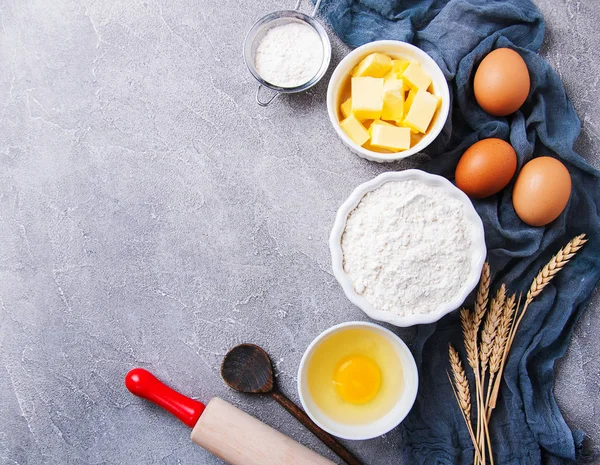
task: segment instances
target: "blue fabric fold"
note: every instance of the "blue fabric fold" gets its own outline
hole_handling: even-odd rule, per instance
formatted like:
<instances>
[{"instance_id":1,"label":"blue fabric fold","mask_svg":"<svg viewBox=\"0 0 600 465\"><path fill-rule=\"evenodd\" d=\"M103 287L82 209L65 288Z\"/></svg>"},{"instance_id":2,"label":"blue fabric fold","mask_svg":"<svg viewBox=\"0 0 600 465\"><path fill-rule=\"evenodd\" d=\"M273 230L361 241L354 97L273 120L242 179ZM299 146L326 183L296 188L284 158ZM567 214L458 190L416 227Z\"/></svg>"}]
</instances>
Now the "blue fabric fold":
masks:
<instances>
[{"instance_id":1,"label":"blue fabric fold","mask_svg":"<svg viewBox=\"0 0 600 465\"><path fill-rule=\"evenodd\" d=\"M449 82L453 103L451 114L441 135L426 151L433 158L420 168L453 179L456 165L464 150L479 139L496 136L510 142L517 152L520 168L533 157L543 155L558 157L567 167L573 180L573 191L565 213L547 227L528 227L516 215L511 202L512 183L502 192L487 199L473 201L485 227L489 261L493 272L493 289L504 281L511 292L525 291L541 267L571 238L583 232L589 236L589 242L543 292L530 308L521 325L507 365L498 405L492 417L491 426L496 465L568 464L579 460L583 435L566 425L553 396L554 364L565 352L574 328L600 278L600 173L587 164L572 148L582 126L556 72L537 54L544 37L544 21L538 9L528 0L428 0L424 1L360 0L323 0L322 13L342 40L354 47L375 40L392 39L410 42L428 52L441 68ZM471 464L473 455L471 442L446 377L448 341L462 348L459 315L455 312L435 324L420 326L413 350L419 368L421 383L416 404L402 425L403 441L399 446L403 464ZM509 47L518 51L526 61L531 77L531 93L522 109L507 117L494 117L484 112L475 102L472 85L474 69L488 52L499 47Z\"/></svg>"}]
</instances>

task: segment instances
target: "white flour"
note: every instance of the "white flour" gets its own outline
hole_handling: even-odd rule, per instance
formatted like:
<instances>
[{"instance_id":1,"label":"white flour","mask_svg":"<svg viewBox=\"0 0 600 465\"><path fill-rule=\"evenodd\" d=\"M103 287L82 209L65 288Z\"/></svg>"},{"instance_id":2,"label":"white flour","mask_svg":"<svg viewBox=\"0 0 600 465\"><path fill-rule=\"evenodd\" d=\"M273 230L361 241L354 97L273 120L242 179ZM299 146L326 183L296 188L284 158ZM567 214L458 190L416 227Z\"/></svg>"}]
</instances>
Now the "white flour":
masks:
<instances>
[{"instance_id":1,"label":"white flour","mask_svg":"<svg viewBox=\"0 0 600 465\"><path fill-rule=\"evenodd\" d=\"M344 269L351 279L357 293L362 294L376 309L401 315L429 313L456 296L465 282L471 267L471 230L461 202L448 196L443 189L430 186L418 181L387 182L376 190L366 194L358 205L349 215L342 238Z\"/></svg>"},{"instance_id":2,"label":"white flour","mask_svg":"<svg viewBox=\"0 0 600 465\"><path fill-rule=\"evenodd\" d=\"M317 74L323 61L323 47L318 33L311 27L304 24L293 22L270 29L261 40L256 50L255 63L256 69L264 80L274 85L287 88L295 87L304 84Z\"/></svg>"}]
</instances>

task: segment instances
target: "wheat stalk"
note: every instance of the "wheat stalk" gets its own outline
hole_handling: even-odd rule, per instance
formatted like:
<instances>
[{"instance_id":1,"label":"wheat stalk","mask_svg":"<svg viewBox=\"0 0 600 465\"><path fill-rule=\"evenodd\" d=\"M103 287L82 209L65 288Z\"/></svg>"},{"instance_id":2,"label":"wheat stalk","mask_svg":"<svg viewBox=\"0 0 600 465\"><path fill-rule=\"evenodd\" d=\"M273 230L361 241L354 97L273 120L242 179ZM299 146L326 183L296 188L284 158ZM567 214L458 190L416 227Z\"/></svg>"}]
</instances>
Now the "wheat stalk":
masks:
<instances>
[{"instance_id":1,"label":"wheat stalk","mask_svg":"<svg viewBox=\"0 0 600 465\"><path fill-rule=\"evenodd\" d=\"M553 278L574 256L577 252L587 241L585 233L574 238L554 256L552 258L542 269L533 281L527 294L525 305L526 308L536 296L540 294L545 287Z\"/></svg>"},{"instance_id":2,"label":"wheat stalk","mask_svg":"<svg viewBox=\"0 0 600 465\"><path fill-rule=\"evenodd\" d=\"M491 300L490 309L486 316L481 335L481 343L479 351L480 358L481 394L481 401L480 410L482 413L482 426L483 432L480 438L483 455L485 456L485 448L484 439L487 439L487 448L490 459L490 464L494 464L488 427L487 415L485 415L487 401L483 402L483 393L487 368L494 344L498 326L501 319L506 298L506 287L503 283L498 290L495 297ZM490 383L493 378L490 372ZM488 393L487 397L489 397L489 386Z\"/></svg>"},{"instance_id":3,"label":"wheat stalk","mask_svg":"<svg viewBox=\"0 0 600 465\"><path fill-rule=\"evenodd\" d=\"M449 349L451 367L454 377L454 384L448 375L453 391L470 433L475 450L474 464L486 465L486 445L489 452L490 464L494 465L488 424L491 413L495 408L504 368L518 328L530 304L543 290L554 277L575 255L587 241L585 234L581 234L570 241L541 269L529 288L522 309L521 305L521 294L515 306L516 294L506 298L506 285L502 284L495 297L489 303L490 273L489 265L485 263L483 268L473 312L463 308L459 311L468 364L474 369L477 404L477 437L475 437L470 420L464 413L471 414L471 400L467 377L457 352L451 345ZM484 389L488 367L490 376L487 385L487 394L484 402ZM480 326L483 322L480 346L478 343ZM486 317L488 302L491 307Z\"/></svg>"},{"instance_id":4,"label":"wheat stalk","mask_svg":"<svg viewBox=\"0 0 600 465\"><path fill-rule=\"evenodd\" d=\"M494 386L491 396L487 403L487 417L489 418L493 409L496 407L497 398L504 368L510 349L510 338L515 328L517 315L521 306L522 293L520 294L516 306L516 313L513 309L513 317L509 329L507 340L504 349L500 366L495 379Z\"/></svg>"},{"instance_id":5,"label":"wheat stalk","mask_svg":"<svg viewBox=\"0 0 600 465\"><path fill-rule=\"evenodd\" d=\"M476 460L481 460L481 454L476 444L476 439L469 419L465 415L462 409L459 408L466 424L470 435L475 452L476 456ZM449 373L446 371L447 376L451 386L455 398L460 405L458 394L451 377Z\"/></svg>"},{"instance_id":6,"label":"wheat stalk","mask_svg":"<svg viewBox=\"0 0 600 465\"><path fill-rule=\"evenodd\" d=\"M490 309L485 320L481 336L480 357L482 376L485 376L494 343L497 328L500 322L506 297L506 288L503 283L490 303Z\"/></svg>"},{"instance_id":7,"label":"wheat stalk","mask_svg":"<svg viewBox=\"0 0 600 465\"><path fill-rule=\"evenodd\" d=\"M448 375L449 380L458 403L473 444L477 458L480 460L481 456L472 427L470 419L471 411L471 399L469 386L465 371L457 350L449 343L449 357L452 374L454 379L454 384Z\"/></svg>"},{"instance_id":8,"label":"wheat stalk","mask_svg":"<svg viewBox=\"0 0 600 465\"><path fill-rule=\"evenodd\" d=\"M483 387L479 364L478 335L480 326L487 308L490 284L490 266L486 261L483 266L474 307L474 311L472 315L467 313L461 314L464 338L468 356L468 360L474 372L476 388L477 408L477 442L479 443L483 430L484 415L482 410L483 404ZM475 465L479 462L477 456L475 460Z\"/></svg>"},{"instance_id":9,"label":"wheat stalk","mask_svg":"<svg viewBox=\"0 0 600 465\"><path fill-rule=\"evenodd\" d=\"M558 273L575 255L587 241L585 234L581 234L570 241L546 264L534 279L528 291L524 306L516 322L513 327L507 343L509 351L512 345L516 331L526 312L533 299L539 295L542 291Z\"/></svg>"},{"instance_id":10,"label":"wheat stalk","mask_svg":"<svg viewBox=\"0 0 600 465\"><path fill-rule=\"evenodd\" d=\"M481 277L474 307L474 323L475 331L478 332L482 320L488 305L488 300L490 284L490 266L486 261L483 266Z\"/></svg>"},{"instance_id":11,"label":"wheat stalk","mask_svg":"<svg viewBox=\"0 0 600 465\"><path fill-rule=\"evenodd\" d=\"M468 382L465 371L456 349L451 345L449 345L449 356L452 374L454 379L455 386L458 394L460 407L463 411L466 417L470 419L471 409L471 397Z\"/></svg>"},{"instance_id":12,"label":"wheat stalk","mask_svg":"<svg viewBox=\"0 0 600 465\"><path fill-rule=\"evenodd\" d=\"M588 240L585 234L580 234L567 243L540 271L533 280L527 294L523 308L519 313L520 303L520 297L517 306L517 310L507 341L503 357L488 407L491 412L495 408L501 381L502 375L507 358L513 343L516 332L529 306L535 297L537 297L562 268L569 262Z\"/></svg>"},{"instance_id":13,"label":"wheat stalk","mask_svg":"<svg viewBox=\"0 0 600 465\"><path fill-rule=\"evenodd\" d=\"M460 308L460 316L463 335L464 343L467 355L467 360L472 369L476 371L478 364L478 359L477 334L474 330L474 324L473 315L467 308Z\"/></svg>"},{"instance_id":14,"label":"wheat stalk","mask_svg":"<svg viewBox=\"0 0 600 465\"><path fill-rule=\"evenodd\" d=\"M491 410L489 407L490 399L495 375L500 369L505 350L512 324L515 309L516 293L507 298L504 304L493 345L490 358L490 376L485 405L486 418L488 422L491 415Z\"/></svg>"},{"instance_id":15,"label":"wheat stalk","mask_svg":"<svg viewBox=\"0 0 600 465\"><path fill-rule=\"evenodd\" d=\"M500 319L490 358L490 373L496 373L499 369L511 326L512 321L515 309L516 298L516 294L508 297L505 302Z\"/></svg>"},{"instance_id":16,"label":"wheat stalk","mask_svg":"<svg viewBox=\"0 0 600 465\"><path fill-rule=\"evenodd\" d=\"M464 343L467 355L467 362L472 369L475 376L475 390L477 405L477 438L475 444L478 444L481 433L480 426L482 392L479 371L478 339L478 335L474 325L474 319L475 315L465 308L461 308L460 315ZM480 457L475 457L475 465L477 464Z\"/></svg>"}]
</instances>

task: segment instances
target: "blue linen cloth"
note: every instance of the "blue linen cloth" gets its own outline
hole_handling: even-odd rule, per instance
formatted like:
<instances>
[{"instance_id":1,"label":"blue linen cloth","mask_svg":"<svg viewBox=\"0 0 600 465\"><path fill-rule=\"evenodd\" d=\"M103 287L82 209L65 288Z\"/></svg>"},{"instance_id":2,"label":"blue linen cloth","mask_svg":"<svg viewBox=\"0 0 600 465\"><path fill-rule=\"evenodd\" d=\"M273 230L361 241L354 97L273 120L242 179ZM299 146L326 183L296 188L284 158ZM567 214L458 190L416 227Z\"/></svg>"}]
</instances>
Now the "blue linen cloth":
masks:
<instances>
[{"instance_id":1,"label":"blue linen cloth","mask_svg":"<svg viewBox=\"0 0 600 465\"><path fill-rule=\"evenodd\" d=\"M503 281L512 293L525 291L541 267L571 238L583 232L589 236L589 242L532 304L519 329L506 369L498 405L491 419L492 440L497 465L567 464L581 459L582 432L571 432L564 420L553 397L554 362L564 355L574 328L600 278L600 173L588 165L572 148L580 130L580 122L557 74L537 53L543 41L544 21L538 9L528 0L324 0L321 12L341 39L353 47L375 40L392 39L410 42L424 50L438 63L448 80L453 100L451 115L441 135L426 151L433 159L421 168L453 179L456 165L464 150L479 139L498 137L510 142L518 154L519 169L532 157L543 155L557 157L567 166L573 181L572 195L564 214L546 227L529 227L517 217L511 202L512 183L498 195L473 202L484 223L489 260L493 274L493 290ZM448 341L453 342L462 352L461 335L457 311L435 324L420 326L413 350L419 369L421 381L416 404L402 425L403 441L400 445L402 464L472 464L473 451L470 439L446 377ZM517 50L526 61L531 77L531 93L522 108L509 117L493 117L484 112L475 102L472 85L474 69L488 52L499 47L509 47Z\"/></svg>"}]
</instances>

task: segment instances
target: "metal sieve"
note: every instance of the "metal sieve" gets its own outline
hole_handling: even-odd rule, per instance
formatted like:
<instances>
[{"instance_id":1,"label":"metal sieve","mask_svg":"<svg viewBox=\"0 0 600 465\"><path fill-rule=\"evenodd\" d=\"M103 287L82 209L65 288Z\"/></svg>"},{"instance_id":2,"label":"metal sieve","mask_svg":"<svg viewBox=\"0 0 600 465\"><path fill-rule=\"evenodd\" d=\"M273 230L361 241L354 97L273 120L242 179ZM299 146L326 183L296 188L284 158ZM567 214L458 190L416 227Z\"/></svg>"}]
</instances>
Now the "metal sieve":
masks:
<instances>
[{"instance_id":1,"label":"metal sieve","mask_svg":"<svg viewBox=\"0 0 600 465\"><path fill-rule=\"evenodd\" d=\"M327 34L323 26L314 18L322 0L317 0L312 13L308 15L299 11L302 0L298 0L294 10L282 10L271 13L258 20L249 31L246 36L243 49L244 60L249 71L259 83L256 95L256 101L260 106L267 107L280 93L295 93L307 90L316 84L324 75L329 65L331 56L331 45ZM321 66L317 72L310 80L296 87L282 87L274 85L264 80L257 71L255 64L255 56L258 45L265 35L271 28L281 26L293 22L308 25L316 31L320 38L323 48L323 60ZM275 92L268 100L261 100L260 96L262 87L270 89Z\"/></svg>"}]
</instances>

